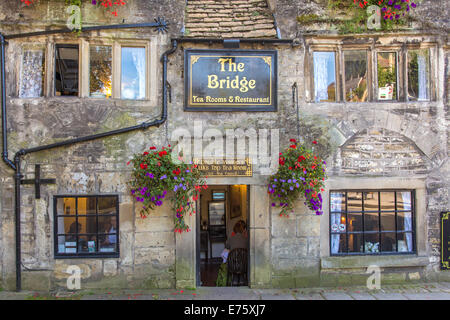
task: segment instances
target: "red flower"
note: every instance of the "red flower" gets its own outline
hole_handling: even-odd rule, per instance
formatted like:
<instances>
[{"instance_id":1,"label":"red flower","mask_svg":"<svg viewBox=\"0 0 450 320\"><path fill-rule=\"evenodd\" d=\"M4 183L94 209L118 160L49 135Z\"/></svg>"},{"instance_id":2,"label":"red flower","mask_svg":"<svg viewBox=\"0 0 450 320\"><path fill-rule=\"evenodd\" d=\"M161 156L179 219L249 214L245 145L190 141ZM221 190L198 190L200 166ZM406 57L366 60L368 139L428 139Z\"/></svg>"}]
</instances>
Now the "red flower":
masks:
<instances>
[{"instance_id":1,"label":"red flower","mask_svg":"<svg viewBox=\"0 0 450 320\"><path fill-rule=\"evenodd\" d=\"M151 149L149 150L155 150L157 148L153 146L149 148Z\"/></svg>"},{"instance_id":2,"label":"red flower","mask_svg":"<svg viewBox=\"0 0 450 320\"><path fill-rule=\"evenodd\" d=\"M288 141L295 143L296 143L296 140L295 139L291 139Z\"/></svg>"},{"instance_id":3,"label":"red flower","mask_svg":"<svg viewBox=\"0 0 450 320\"><path fill-rule=\"evenodd\" d=\"M182 172L181 171L178 167L177 170L173 170L172 172L176 175L178 175Z\"/></svg>"},{"instance_id":4,"label":"red flower","mask_svg":"<svg viewBox=\"0 0 450 320\"><path fill-rule=\"evenodd\" d=\"M295 149L296 147L296 145L292 145L289 147Z\"/></svg>"},{"instance_id":5,"label":"red flower","mask_svg":"<svg viewBox=\"0 0 450 320\"><path fill-rule=\"evenodd\" d=\"M143 155L148 155L149 153L148 152L144 152Z\"/></svg>"},{"instance_id":6,"label":"red flower","mask_svg":"<svg viewBox=\"0 0 450 320\"><path fill-rule=\"evenodd\" d=\"M298 157L298 161L300 162L306 160L306 158L305 157L301 155L301 156Z\"/></svg>"},{"instance_id":7,"label":"red flower","mask_svg":"<svg viewBox=\"0 0 450 320\"><path fill-rule=\"evenodd\" d=\"M147 169L148 165L147 167L147 164L143 163L140 164L141 169L145 169L143 170Z\"/></svg>"},{"instance_id":8,"label":"red flower","mask_svg":"<svg viewBox=\"0 0 450 320\"><path fill-rule=\"evenodd\" d=\"M130 161L128 161L127 164L128 166L130 163Z\"/></svg>"},{"instance_id":9,"label":"red flower","mask_svg":"<svg viewBox=\"0 0 450 320\"><path fill-rule=\"evenodd\" d=\"M312 143L315 144L319 143L318 142L314 140Z\"/></svg>"},{"instance_id":10,"label":"red flower","mask_svg":"<svg viewBox=\"0 0 450 320\"><path fill-rule=\"evenodd\" d=\"M292 170L294 168L290 167L289 166L289 170Z\"/></svg>"}]
</instances>

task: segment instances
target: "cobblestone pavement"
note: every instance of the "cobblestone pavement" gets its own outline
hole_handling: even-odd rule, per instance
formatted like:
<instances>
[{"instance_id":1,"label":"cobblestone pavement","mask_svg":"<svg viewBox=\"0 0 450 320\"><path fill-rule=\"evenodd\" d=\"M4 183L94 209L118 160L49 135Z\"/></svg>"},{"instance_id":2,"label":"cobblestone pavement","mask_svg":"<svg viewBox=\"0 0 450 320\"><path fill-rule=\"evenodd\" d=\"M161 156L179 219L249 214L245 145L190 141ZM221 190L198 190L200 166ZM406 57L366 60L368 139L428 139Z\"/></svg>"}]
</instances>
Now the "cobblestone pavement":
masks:
<instances>
[{"instance_id":1,"label":"cobblestone pavement","mask_svg":"<svg viewBox=\"0 0 450 320\"><path fill-rule=\"evenodd\" d=\"M150 290L82 290L74 292L65 292L43 293L24 291L19 293L4 291L0 291L0 300L116 300L450 300L450 282L401 285L390 285L382 286L380 290L369 290L365 287L312 288L286 289L253 289L246 287L231 287L221 288L203 287L193 290L158 289Z\"/></svg>"}]
</instances>

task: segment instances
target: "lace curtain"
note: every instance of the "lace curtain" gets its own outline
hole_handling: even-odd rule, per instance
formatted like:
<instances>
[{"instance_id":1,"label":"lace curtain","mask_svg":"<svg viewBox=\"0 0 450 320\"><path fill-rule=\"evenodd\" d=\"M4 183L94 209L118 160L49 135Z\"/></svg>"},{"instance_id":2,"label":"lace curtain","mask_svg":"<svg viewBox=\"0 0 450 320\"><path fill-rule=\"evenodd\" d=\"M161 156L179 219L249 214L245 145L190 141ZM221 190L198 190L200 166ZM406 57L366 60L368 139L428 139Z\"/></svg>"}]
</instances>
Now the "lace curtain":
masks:
<instances>
[{"instance_id":1,"label":"lace curtain","mask_svg":"<svg viewBox=\"0 0 450 320\"><path fill-rule=\"evenodd\" d=\"M334 61L334 52L314 52L314 83L315 97L315 101L318 102L325 100L328 100L328 72L329 74L328 65L330 60Z\"/></svg>"},{"instance_id":2,"label":"lace curtain","mask_svg":"<svg viewBox=\"0 0 450 320\"><path fill-rule=\"evenodd\" d=\"M38 97L42 96L43 84L44 51L40 50L29 50L24 52L20 75L20 85L19 96L22 98L31 98Z\"/></svg>"},{"instance_id":3,"label":"lace curtain","mask_svg":"<svg viewBox=\"0 0 450 320\"><path fill-rule=\"evenodd\" d=\"M427 69L427 64L426 57L422 55L418 55L418 82L419 80L418 89L418 99L421 100L427 100L428 98L427 77L428 70Z\"/></svg>"},{"instance_id":4,"label":"lace curtain","mask_svg":"<svg viewBox=\"0 0 450 320\"><path fill-rule=\"evenodd\" d=\"M122 48L122 76L121 93L121 97L125 99L145 99L146 95L146 61L145 57L146 55L145 48L138 48L130 47L128 48Z\"/></svg>"}]
</instances>

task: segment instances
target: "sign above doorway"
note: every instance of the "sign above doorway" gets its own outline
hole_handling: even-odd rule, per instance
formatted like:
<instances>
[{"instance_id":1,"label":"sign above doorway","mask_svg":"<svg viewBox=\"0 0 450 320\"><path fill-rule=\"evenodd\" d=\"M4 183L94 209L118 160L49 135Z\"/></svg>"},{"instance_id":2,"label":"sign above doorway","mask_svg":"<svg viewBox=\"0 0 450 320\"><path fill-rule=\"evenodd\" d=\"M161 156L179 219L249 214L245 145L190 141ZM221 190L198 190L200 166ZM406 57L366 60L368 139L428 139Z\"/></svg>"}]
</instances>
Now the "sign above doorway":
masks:
<instances>
[{"instance_id":1,"label":"sign above doorway","mask_svg":"<svg viewBox=\"0 0 450 320\"><path fill-rule=\"evenodd\" d=\"M204 175L210 177L249 177L253 176L252 162L249 158L241 159L195 159L194 157L193 162L197 165L197 169Z\"/></svg>"},{"instance_id":2,"label":"sign above doorway","mask_svg":"<svg viewBox=\"0 0 450 320\"><path fill-rule=\"evenodd\" d=\"M277 111L277 51L271 50L201 50L187 49L185 53L185 110L190 111Z\"/></svg>"}]
</instances>

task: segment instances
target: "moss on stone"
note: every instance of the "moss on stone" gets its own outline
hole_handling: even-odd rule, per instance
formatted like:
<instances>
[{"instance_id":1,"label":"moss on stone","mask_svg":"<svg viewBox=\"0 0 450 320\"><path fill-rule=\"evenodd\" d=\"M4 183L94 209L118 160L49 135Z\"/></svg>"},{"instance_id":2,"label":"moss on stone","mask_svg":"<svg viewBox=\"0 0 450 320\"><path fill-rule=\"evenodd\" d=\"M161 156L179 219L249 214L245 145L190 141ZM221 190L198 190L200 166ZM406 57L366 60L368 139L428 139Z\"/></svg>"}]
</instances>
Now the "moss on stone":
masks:
<instances>
[{"instance_id":1,"label":"moss on stone","mask_svg":"<svg viewBox=\"0 0 450 320\"><path fill-rule=\"evenodd\" d=\"M299 23L304 25L306 24L310 24L322 21L322 20L319 15L313 14L305 14L297 17L298 24Z\"/></svg>"}]
</instances>

